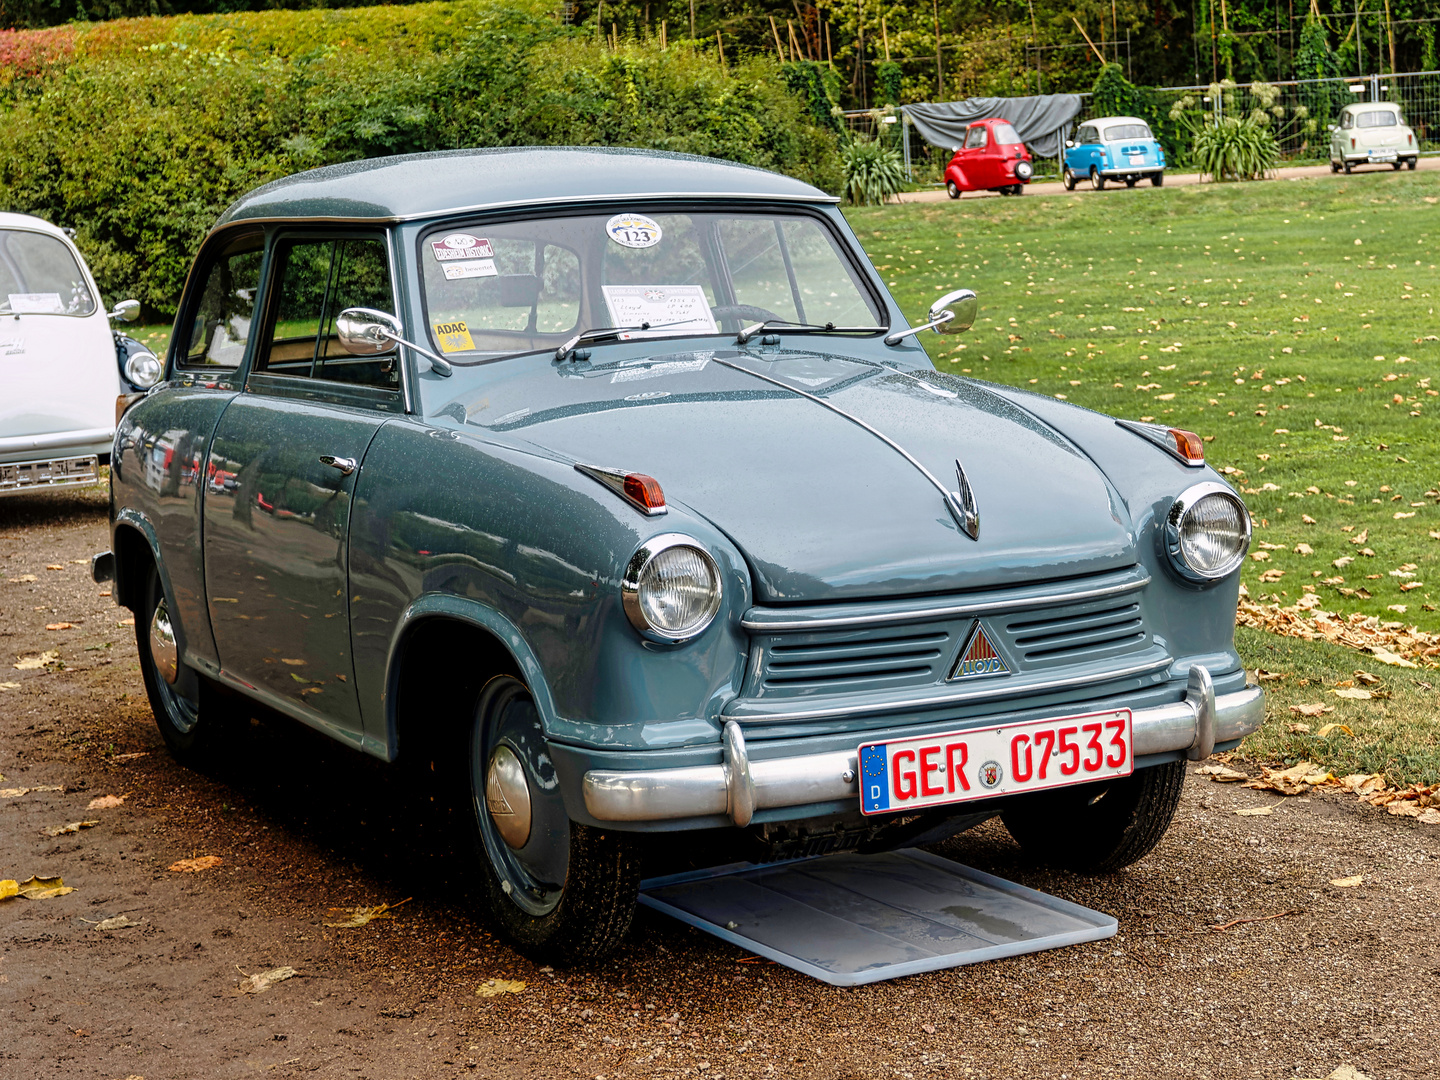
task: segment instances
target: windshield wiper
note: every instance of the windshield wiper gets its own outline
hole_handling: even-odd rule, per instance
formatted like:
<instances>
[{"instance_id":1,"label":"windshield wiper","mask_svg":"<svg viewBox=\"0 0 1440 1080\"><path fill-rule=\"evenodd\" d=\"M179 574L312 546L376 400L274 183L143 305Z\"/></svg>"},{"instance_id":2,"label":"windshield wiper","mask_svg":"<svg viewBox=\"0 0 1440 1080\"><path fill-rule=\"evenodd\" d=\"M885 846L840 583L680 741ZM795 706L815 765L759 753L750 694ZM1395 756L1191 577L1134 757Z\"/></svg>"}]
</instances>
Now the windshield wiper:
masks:
<instances>
[{"instance_id":1,"label":"windshield wiper","mask_svg":"<svg viewBox=\"0 0 1440 1080\"><path fill-rule=\"evenodd\" d=\"M875 326L838 326L834 323L818 324L799 323L786 320L772 319L752 324L742 328L737 336L737 344L746 344L755 336L769 330L782 331L788 333L875 333L882 332L887 328Z\"/></svg>"},{"instance_id":2,"label":"windshield wiper","mask_svg":"<svg viewBox=\"0 0 1440 1080\"><path fill-rule=\"evenodd\" d=\"M571 337L556 350L555 360L563 361L580 345L586 342L595 341L629 332L639 332L680 326L694 320L680 320L674 322L655 324L643 321L640 325L601 327L587 329Z\"/></svg>"}]
</instances>

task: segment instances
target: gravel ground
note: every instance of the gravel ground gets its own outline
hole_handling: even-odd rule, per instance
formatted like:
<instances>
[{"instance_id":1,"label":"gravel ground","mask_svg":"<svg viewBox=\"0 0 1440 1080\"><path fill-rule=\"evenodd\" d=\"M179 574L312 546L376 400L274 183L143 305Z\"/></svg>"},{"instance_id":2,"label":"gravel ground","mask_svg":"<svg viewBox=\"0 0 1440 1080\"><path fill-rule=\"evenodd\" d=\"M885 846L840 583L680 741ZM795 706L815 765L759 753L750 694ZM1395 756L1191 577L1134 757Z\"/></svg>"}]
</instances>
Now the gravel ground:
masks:
<instances>
[{"instance_id":1,"label":"gravel ground","mask_svg":"<svg viewBox=\"0 0 1440 1080\"><path fill-rule=\"evenodd\" d=\"M86 1078L284 1076L774 1077L1321 1077L1346 1064L1371 1077L1435 1077L1440 1050L1440 831L1330 794L1289 800L1190 777L1177 822L1154 855L1113 878L1089 879L1028 867L996 822L937 847L938 853L1119 917L1120 936L1107 941L854 989L829 988L643 909L620 953L594 968L538 969L494 937L467 900L470 889L424 778L367 760L287 722L251 723L222 760L197 772L167 758L143 696L128 619L88 578L87 555L107 545L103 493L0 499L0 629L0 703L0 788L60 788L0 797L0 878L63 875L71 895L0 902L0 1052L6 1075ZM391 918L352 929L328 928L350 906L403 902ZM298 974L259 994L242 992L246 977L288 965ZM53 648L64 668L15 670L15 661ZM175 860L213 854L223 863L195 874L167 870ZM477 994L492 979L525 983L517 993ZM53 838L44 829L85 819L99 824ZM100 931L97 922L123 915L137 926ZM103 795L124 796L122 806L86 809ZM1329 881L1363 874L1360 887L1333 887ZM1236 809L1267 806L1270 816L1236 816Z\"/></svg>"}]
</instances>

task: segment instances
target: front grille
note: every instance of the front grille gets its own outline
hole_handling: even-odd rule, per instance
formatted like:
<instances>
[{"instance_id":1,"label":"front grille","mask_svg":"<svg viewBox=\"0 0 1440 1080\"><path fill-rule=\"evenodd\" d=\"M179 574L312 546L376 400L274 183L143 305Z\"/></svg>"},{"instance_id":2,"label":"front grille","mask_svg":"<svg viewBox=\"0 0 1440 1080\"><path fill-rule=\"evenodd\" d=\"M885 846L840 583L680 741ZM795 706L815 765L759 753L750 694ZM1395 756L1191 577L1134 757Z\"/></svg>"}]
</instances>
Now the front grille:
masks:
<instances>
[{"instance_id":1,"label":"front grille","mask_svg":"<svg viewBox=\"0 0 1440 1080\"><path fill-rule=\"evenodd\" d=\"M745 616L752 638L751 664L742 697L754 699L804 698L869 691L906 690L946 684L978 620L1013 676L1047 673L1151 651L1154 644L1144 622L1138 593L1148 579L1139 566L1128 571L967 595L795 609L754 609Z\"/></svg>"}]
</instances>

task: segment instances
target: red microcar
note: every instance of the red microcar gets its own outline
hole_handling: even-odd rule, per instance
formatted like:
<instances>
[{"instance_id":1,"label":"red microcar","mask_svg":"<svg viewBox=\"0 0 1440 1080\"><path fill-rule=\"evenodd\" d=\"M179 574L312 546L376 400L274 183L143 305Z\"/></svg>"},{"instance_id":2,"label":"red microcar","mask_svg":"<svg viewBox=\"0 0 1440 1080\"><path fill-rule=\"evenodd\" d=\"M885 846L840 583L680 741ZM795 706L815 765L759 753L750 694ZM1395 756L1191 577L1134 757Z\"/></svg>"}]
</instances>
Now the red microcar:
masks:
<instances>
[{"instance_id":1,"label":"red microcar","mask_svg":"<svg viewBox=\"0 0 1440 1080\"><path fill-rule=\"evenodd\" d=\"M990 118L971 123L966 130L963 143L955 152L945 171L946 188L951 199L959 199L962 192L986 190L998 192L1003 195L1020 195L1034 174L1030 155L1012 125L1006 119Z\"/></svg>"}]
</instances>

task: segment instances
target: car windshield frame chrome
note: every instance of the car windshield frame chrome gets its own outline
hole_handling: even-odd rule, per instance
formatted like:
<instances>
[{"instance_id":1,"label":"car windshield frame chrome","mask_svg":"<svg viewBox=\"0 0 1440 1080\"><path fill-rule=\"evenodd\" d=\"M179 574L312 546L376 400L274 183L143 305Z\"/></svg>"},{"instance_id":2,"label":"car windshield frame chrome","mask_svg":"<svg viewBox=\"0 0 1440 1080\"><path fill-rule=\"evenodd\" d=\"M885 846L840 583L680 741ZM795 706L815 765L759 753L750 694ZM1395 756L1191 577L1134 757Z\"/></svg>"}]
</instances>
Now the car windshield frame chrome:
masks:
<instances>
[{"instance_id":1,"label":"car windshield frame chrome","mask_svg":"<svg viewBox=\"0 0 1440 1080\"><path fill-rule=\"evenodd\" d=\"M676 196L639 193L633 197L617 197L570 206L557 206L539 201L532 205L507 207L490 212L447 213L412 221L411 252L415 261L414 288L428 338L431 324L430 296L421 272L427 242L438 233L544 218L594 217L617 212L714 214L732 211L739 216L808 217L826 231L866 303L878 314L876 336L888 332L894 323L889 303L877 284L878 274L868 258L836 225L828 212L834 208L828 203L806 203L777 197L770 199L748 197L722 200L704 196ZM472 368L529 356L555 356L558 347L579 332L572 328L554 345L478 355L471 359L447 356L448 363L457 368ZM717 330L646 334L645 341L722 338L732 342L736 334ZM569 359L596 345L633 344L636 339L615 338L586 343L567 354ZM836 326L835 330L814 333L857 333L850 328Z\"/></svg>"}]
</instances>

